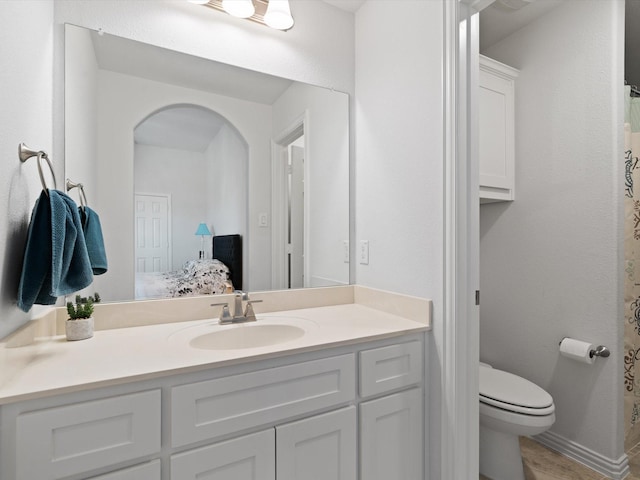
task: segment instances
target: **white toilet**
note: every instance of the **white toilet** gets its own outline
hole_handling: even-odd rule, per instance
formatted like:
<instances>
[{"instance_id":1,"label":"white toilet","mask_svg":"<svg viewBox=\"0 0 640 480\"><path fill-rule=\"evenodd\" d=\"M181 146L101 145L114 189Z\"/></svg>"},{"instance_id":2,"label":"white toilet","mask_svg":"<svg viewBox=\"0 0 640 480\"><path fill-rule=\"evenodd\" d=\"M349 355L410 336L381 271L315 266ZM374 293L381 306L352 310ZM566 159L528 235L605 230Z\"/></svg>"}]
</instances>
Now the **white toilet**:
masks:
<instances>
[{"instance_id":1,"label":"white toilet","mask_svg":"<svg viewBox=\"0 0 640 480\"><path fill-rule=\"evenodd\" d=\"M552 396L535 384L519 376L493 368L481 362L479 372L479 392L480 440L480 474L495 480L525 480L518 437L540 434L550 428L555 420L555 409Z\"/></svg>"}]
</instances>

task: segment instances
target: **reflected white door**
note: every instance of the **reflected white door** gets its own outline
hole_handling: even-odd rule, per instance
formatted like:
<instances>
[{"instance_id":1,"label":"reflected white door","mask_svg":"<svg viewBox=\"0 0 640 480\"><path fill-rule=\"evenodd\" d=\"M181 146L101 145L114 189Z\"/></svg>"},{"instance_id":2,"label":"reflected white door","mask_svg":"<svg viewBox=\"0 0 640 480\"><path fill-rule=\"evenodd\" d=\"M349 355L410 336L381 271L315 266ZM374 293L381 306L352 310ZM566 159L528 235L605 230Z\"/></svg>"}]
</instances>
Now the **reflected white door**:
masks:
<instances>
[{"instance_id":1,"label":"reflected white door","mask_svg":"<svg viewBox=\"0 0 640 480\"><path fill-rule=\"evenodd\" d=\"M135 246L136 272L163 272L169 270L170 237L169 232L169 196L135 194Z\"/></svg>"},{"instance_id":2,"label":"reflected white door","mask_svg":"<svg viewBox=\"0 0 640 480\"><path fill-rule=\"evenodd\" d=\"M289 274L289 288L300 288L304 287L304 148L296 146L291 146L291 159L289 181Z\"/></svg>"}]
</instances>

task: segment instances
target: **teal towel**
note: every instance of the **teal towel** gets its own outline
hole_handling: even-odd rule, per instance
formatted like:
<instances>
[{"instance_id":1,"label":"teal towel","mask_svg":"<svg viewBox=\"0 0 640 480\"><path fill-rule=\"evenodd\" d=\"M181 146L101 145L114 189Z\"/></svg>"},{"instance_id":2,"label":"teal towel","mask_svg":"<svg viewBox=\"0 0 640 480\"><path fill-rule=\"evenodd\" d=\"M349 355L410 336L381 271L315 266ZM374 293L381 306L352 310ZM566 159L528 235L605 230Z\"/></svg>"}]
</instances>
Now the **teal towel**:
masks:
<instances>
[{"instance_id":1,"label":"teal towel","mask_svg":"<svg viewBox=\"0 0 640 480\"><path fill-rule=\"evenodd\" d=\"M34 304L54 305L58 296L68 295L87 287L92 283L93 277L77 206L73 200L63 192L56 190L48 190L49 195L43 190L33 209L29 227L18 293L18 307L25 312L29 311Z\"/></svg>"},{"instance_id":2,"label":"teal towel","mask_svg":"<svg viewBox=\"0 0 640 480\"><path fill-rule=\"evenodd\" d=\"M94 275L100 275L106 273L108 268L103 236L99 217L95 211L90 208L85 206L80 208L79 212L81 218L84 235L92 270Z\"/></svg>"}]
</instances>

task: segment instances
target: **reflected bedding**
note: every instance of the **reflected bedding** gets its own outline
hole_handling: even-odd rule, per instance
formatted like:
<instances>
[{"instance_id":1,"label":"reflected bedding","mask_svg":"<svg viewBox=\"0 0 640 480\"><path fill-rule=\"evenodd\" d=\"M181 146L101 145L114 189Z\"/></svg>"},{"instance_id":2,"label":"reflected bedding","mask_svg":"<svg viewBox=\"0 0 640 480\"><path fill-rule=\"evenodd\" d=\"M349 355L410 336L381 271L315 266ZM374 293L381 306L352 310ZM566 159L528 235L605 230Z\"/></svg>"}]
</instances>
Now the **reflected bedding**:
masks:
<instances>
[{"instance_id":1,"label":"reflected bedding","mask_svg":"<svg viewBox=\"0 0 640 480\"><path fill-rule=\"evenodd\" d=\"M169 272L136 273L135 292L135 300L146 299L169 298L189 296L232 293L234 289L230 277L229 269L222 261L206 259L208 260L191 260L186 262L181 270Z\"/></svg>"}]
</instances>

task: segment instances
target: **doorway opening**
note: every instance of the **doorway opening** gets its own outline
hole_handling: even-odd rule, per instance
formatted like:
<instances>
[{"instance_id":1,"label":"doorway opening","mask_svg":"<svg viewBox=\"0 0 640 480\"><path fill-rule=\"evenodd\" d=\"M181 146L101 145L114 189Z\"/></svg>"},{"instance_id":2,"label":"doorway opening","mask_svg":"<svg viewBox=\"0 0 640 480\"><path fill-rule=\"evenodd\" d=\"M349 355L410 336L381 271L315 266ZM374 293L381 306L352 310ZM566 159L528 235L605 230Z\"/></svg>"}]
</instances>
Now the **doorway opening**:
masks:
<instances>
[{"instance_id":1,"label":"doorway opening","mask_svg":"<svg viewBox=\"0 0 640 480\"><path fill-rule=\"evenodd\" d=\"M281 134L273 143L272 168L272 211L273 221L272 288L281 289L302 288L308 285L305 252L307 225L307 200L305 196L305 179L307 178L308 164L305 160L306 139L304 118L300 118L286 131Z\"/></svg>"}]
</instances>

